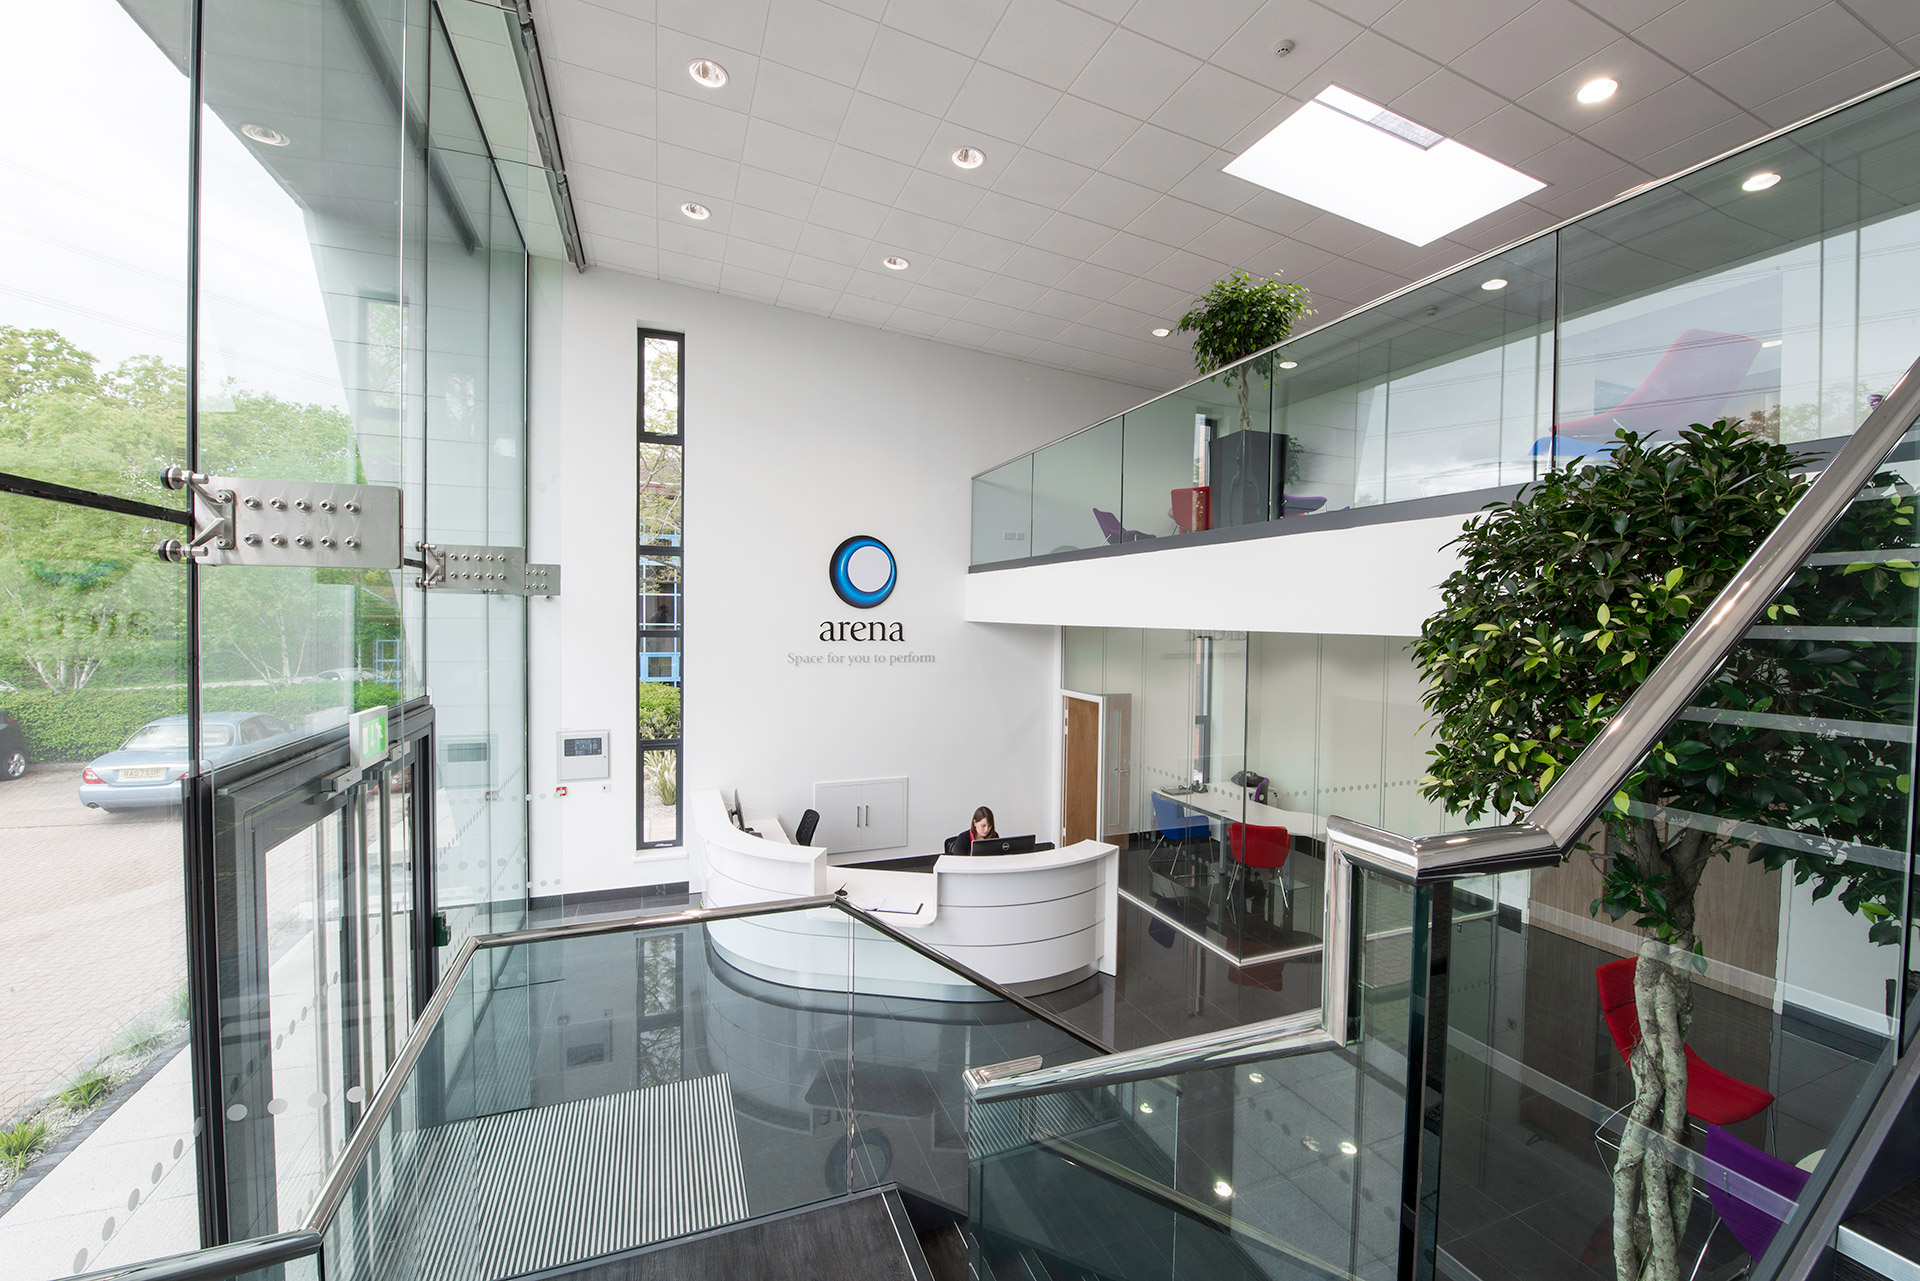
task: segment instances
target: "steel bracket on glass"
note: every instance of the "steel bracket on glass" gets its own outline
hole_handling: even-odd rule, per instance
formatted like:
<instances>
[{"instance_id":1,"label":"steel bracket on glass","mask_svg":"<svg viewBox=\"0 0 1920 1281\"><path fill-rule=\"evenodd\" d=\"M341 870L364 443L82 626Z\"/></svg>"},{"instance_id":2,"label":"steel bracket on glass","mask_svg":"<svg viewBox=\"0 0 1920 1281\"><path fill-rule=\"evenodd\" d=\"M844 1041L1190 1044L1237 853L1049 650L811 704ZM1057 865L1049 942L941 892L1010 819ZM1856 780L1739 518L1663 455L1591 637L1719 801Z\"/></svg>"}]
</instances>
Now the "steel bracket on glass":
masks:
<instances>
[{"instance_id":1,"label":"steel bracket on glass","mask_svg":"<svg viewBox=\"0 0 1920 1281\"><path fill-rule=\"evenodd\" d=\"M424 542L417 544L423 572L417 583L423 590L552 597L560 595L560 567L556 564L528 563L524 549L510 546L437 544Z\"/></svg>"},{"instance_id":2,"label":"steel bracket on glass","mask_svg":"<svg viewBox=\"0 0 1920 1281\"><path fill-rule=\"evenodd\" d=\"M169 539L158 545L159 556L174 563L346 569L391 570L401 567L401 490L391 487L215 476L169 467L160 476L167 488L191 491L193 536L189 540Z\"/></svg>"}]
</instances>

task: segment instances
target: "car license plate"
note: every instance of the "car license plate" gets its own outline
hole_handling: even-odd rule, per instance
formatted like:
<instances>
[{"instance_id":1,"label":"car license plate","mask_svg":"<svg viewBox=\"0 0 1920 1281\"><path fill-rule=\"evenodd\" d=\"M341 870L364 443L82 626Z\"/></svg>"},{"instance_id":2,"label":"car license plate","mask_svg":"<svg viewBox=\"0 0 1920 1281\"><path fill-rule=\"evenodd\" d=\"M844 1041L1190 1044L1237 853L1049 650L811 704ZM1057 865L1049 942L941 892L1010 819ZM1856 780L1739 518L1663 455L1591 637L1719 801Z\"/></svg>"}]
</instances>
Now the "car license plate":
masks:
<instances>
[{"instance_id":1,"label":"car license plate","mask_svg":"<svg viewBox=\"0 0 1920 1281\"><path fill-rule=\"evenodd\" d=\"M164 773L163 767L139 767L135 768L123 768L118 773L119 781L131 781L155 779L162 777Z\"/></svg>"}]
</instances>

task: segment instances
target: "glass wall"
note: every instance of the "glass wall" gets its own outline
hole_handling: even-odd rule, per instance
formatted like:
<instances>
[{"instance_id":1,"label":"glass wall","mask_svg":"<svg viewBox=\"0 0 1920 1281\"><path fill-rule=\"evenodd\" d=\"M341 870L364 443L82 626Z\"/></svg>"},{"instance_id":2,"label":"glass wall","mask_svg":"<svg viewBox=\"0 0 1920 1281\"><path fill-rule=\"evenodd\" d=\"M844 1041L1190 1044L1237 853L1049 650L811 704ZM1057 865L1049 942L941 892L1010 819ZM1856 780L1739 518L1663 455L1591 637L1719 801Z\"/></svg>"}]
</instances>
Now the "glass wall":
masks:
<instances>
[{"instance_id":1,"label":"glass wall","mask_svg":"<svg viewBox=\"0 0 1920 1281\"><path fill-rule=\"evenodd\" d=\"M974 565L1447 496L1463 512L1574 457L1606 451L1618 429L1658 435L1722 417L1745 418L1786 442L1848 436L1920 350L1920 323L1908 302L1920 281L1920 173L1914 161L1920 82L1909 83L1345 317L974 479ZM1084 477L1077 486L1042 486L1049 473Z\"/></svg>"},{"instance_id":2,"label":"glass wall","mask_svg":"<svg viewBox=\"0 0 1920 1281\"><path fill-rule=\"evenodd\" d=\"M0 88L18 124L0 148L9 175L0 342L0 854L13 891L0 923L0 1255L27 1281L126 1263L297 1224L407 1032L433 970L431 913L450 906L452 937L519 924L525 878L525 601L422 592L413 572L180 565L153 555L163 539L191 537L184 497L160 482L169 465L214 475L393 486L403 490L406 555L422 541L524 545L526 243L462 73L429 0L361 0L264 7L231 0L77 0L12 15L15 39L37 51ZM347 716L388 707L390 754L356 784L328 784L344 766Z\"/></svg>"},{"instance_id":3,"label":"glass wall","mask_svg":"<svg viewBox=\"0 0 1920 1281\"><path fill-rule=\"evenodd\" d=\"M1122 845L1122 892L1149 913L1206 941L1238 962L1317 952L1321 927L1326 817L1335 813L1422 833L1449 830L1445 814L1417 794L1429 744L1408 638L1132 629L1065 628L1063 686L1107 698L1109 723L1122 727L1131 764L1126 772L1109 771L1104 838Z\"/></svg>"}]
</instances>

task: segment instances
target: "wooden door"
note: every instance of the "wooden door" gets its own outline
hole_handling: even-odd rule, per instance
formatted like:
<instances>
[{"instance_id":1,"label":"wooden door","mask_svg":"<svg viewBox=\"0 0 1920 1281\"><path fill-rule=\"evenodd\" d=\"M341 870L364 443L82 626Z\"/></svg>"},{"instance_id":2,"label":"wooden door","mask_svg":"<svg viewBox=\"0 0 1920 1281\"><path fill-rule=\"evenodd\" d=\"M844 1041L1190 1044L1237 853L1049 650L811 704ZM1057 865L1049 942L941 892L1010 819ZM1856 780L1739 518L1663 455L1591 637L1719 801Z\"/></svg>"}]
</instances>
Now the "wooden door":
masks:
<instances>
[{"instance_id":1,"label":"wooden door","mask_svg":"<svg viewBox=\"0 0 1920 1281\"><path fill-rule=\"evenodd\" d=\"M1099 839L1099 800L1100 708L1098 703L1083 698L1063 697L1063 784L1062 845L1070 845L1083 840Z\"/></svg>"}]
</instances>

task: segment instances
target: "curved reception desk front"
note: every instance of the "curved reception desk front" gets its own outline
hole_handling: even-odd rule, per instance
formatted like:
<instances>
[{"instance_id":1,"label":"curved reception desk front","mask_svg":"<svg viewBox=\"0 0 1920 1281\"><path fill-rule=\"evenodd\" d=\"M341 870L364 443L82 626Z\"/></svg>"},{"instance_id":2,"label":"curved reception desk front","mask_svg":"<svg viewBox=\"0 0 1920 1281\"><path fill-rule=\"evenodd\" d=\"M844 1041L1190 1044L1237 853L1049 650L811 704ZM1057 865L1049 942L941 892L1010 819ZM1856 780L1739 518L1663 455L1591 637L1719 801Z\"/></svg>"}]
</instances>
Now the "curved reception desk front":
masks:
<instances>
[{"instance_id":1,"label":"curved reception desk front","mask_svg":"<svg viewBox=\"0 0 1920 1281\"><path fill-rule=\"evenodd\" d=\"M836 856L824 849L793 845L777 815L747 809L741 817L751 832L734 827L718 792L689 797L704 848L705 906L722 907L845 892L852 903L966 967L1023 995L1056 990L1100 972L1115 972L1118 871L1116 845L1089 840L1061 849L1003 856L942 856L911 871L870 865L885 862L865 853ZM840 912L823 909L709 924L710 937L733 965L770 981L811 988L939 999L990 999L989 994L918 954L913 954Z\"/></svg>"}]
</instances>

